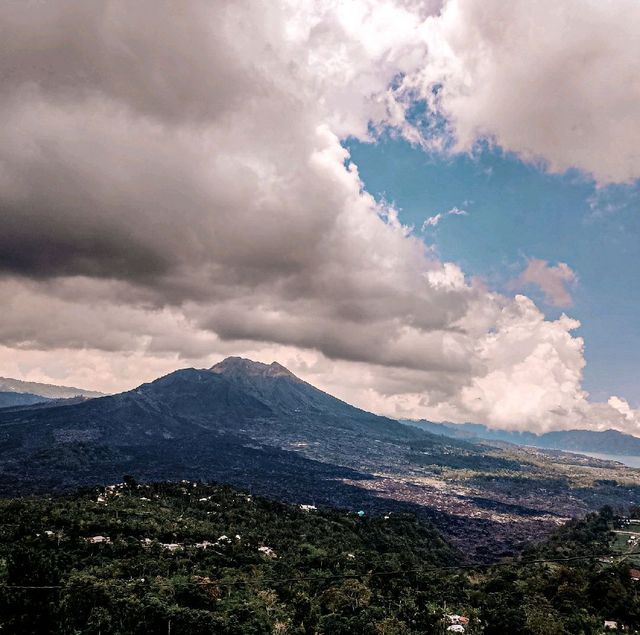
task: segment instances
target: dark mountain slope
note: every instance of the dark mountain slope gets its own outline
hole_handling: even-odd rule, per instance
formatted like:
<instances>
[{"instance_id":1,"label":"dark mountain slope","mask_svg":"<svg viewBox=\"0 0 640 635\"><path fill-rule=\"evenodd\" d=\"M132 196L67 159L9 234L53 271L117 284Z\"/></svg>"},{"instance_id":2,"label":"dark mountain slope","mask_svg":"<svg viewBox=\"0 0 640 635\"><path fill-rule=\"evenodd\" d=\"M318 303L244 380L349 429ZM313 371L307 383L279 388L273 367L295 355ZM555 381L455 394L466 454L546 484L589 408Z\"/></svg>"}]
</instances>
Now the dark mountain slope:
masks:
<instances>
[{"instance_id":1,"label":"dark mountain slope","mask_svg":"<svg viewBox=\"0 0 640 635\"><path fill-rule=\"evenodd\" d=\"M373 414L346 403L318 389L297 377L278 363L267 365L236 357L230 357L210 369L210 373L224 378L236 389L246 395L250 395L270 409L273 415L278 417L280 426L288 421L292 426L290 432L295 435L303 432L325 434L327 428L338 429L368 435L377 435L387 439L405 442L414 439L424 439L424 436L416 436L395 420ZM322 425L309 430L307 423L322 421Z\"/></svg>"},{"instance_id":2,"label":"dark mountain slope","mask_svg":"<svg viewBox=\"0 0 640 635\"><path fill-rule=\"evenodd\" d=\"M212 367L211 372L224 378L247 394L251 395L263 403L268 404L280 413L313 412L319 413L346 414L352 416L371 415L348 404L318 389L297 377L277 362L268 365L236 357L230 357Z\"/></svg>"},{"instance_id":3,"label":"dark mountain slope","mask_svg":"<svg viewBox=\"0 0 640 635\"><path fill-rule=\"evenodd\" d=\"M295 491L308 474L312 482L317 475L316 490L334 491L335 487L322 482L330 474L352 479L376 471L404 471L409 464L421 465L435 455L481 455L486 452L464 442L450 441L355 408L307 384L276 363L268 366L232 357L208 370L182 369L131 391L74 404L0 410L0 482L5 482L4 493L14 493L35 488L42 492L42 484L55 488L76 483L106 482L128 471L149 478L214 478L244 485L257 484L268 489ZM247 477L230 480L244 471Z\"/></svg>"},{"instance_id":4,"label":"dark mountain slope","mask_svg":"<svg viewBox=\"0 0 640 635\"><path fill-rule=\"evenodd\" d=\"M0 468L8 460L23 459L43 449L49 452L71 443L106 448L117 453L122 448L148 447L162 441L169 442L163 451L165 456L181 453L180 444L204 438L215 447L214 438L224 437L227 442L286 448L292 444L313 446L308 457L353 467L370 449L387 454L391 451L409 452L409 443L443 446L441 438L355 408L309 385L274 363L269 366L232 357L208 370L185 369L177 371L129 392L85 401L81 403L54 405L46 409L18 408L0 411ZM52 471L56 472L55 462L48 462Z\"/></svg>"}]
</instances>

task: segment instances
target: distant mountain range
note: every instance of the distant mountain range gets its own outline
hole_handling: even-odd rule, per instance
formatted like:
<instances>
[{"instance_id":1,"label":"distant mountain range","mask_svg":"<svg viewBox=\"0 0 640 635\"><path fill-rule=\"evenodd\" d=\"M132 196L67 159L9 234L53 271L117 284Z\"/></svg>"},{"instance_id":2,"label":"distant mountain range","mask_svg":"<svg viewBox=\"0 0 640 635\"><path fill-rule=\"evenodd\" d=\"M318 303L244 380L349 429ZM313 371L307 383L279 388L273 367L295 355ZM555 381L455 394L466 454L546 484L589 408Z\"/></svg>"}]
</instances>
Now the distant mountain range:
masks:
<instances>
[{"instance_id":1,"label":"distant mountain range","mask_svg":"<svg viewBox=\"0 0 640 635\"><path fill-rule=\"evenodd\" d=\"M449 422L437 423L424 420L417 421L406 420L402 422L428 432L452 438L472 441L478 439L505 442L520 445L571 452L585 452L627 456L640 456L640 438L614 430L599 431L579 430L556 431L539 434L524 432L493 429L481 424L467 423L458 424Z\"/></svg>"},{"instance_id":2,"label":"distant mountain range","mask_svg":"<svg viewBox=\"0 0 640 635\"><path fill-rule=\"evenodd\" d=\"M22 406L28 406L48 401L48 399L32 393L17 393L6 391L0 391L0 408Z\"/></svg>"},{"instance_id":3,"label":"distant mountain range","mask_svg":"<svg viewBox=\"0 0 640 635\"><path fill-rule=\"evenodd\" d=\"M52 400L65 399L72 399L77 397L92 398L103 396L103 393L71 387L46 384L33 382L29 382L8 378L0 377L0 408L19 406L27 406Z\"/></svg>"}]
</instances>

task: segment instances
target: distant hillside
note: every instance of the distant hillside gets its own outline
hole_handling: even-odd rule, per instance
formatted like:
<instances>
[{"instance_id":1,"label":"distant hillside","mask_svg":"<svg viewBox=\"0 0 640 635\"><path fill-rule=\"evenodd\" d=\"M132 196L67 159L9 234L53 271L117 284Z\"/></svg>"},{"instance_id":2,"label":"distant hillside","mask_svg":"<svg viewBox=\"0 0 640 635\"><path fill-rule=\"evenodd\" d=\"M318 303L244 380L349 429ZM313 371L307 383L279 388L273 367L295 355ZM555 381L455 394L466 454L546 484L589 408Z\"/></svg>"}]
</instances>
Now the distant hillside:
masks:
<instances>
[{"instance_id":1,"label":"distant hillside","mask_svg":"<svg viewBox=\"0 0 640 635\"><path fill-rule=\"evenodd\" d=\"M49 399L66 399L80 396L82 397L93 398L103 396L103 393L72 387L55 385L24 381L8 378L0 377L0 393L5 393L28 394L37 397ZM7 405L24 405L16 403L11 404L7 403Z\"/></svg>"},{"instance_id":2,"label":"distant hillside","mask_svg":"<svg viewBox=\"0 0 640 635\"><path fill-rule=\"evenodd\" d=\"M439 434L450 438L470 440L475 439L493 440L548 449L561 450L571 452L588 452L628 456L640 456L640 438L613 430L599 431L580 430L556 431L545 433L540 435L533 433L492 429L480 424L467 423L459 424L446 422L438 423L423 420L417 421L405 420L402 422L434 434Z\"/></svg>"},{"instance_id":3,"label":"distant hillside","mask_svg":"<svg viewBox=\"0 0 640 635\"><path fill-rule=\"evenodd\" d=\"M50 401L46 398L32 393L21 393L0 391L0 408L23 406L28 406L45 402L46 401Z\"/></svg>"}]
</instances>

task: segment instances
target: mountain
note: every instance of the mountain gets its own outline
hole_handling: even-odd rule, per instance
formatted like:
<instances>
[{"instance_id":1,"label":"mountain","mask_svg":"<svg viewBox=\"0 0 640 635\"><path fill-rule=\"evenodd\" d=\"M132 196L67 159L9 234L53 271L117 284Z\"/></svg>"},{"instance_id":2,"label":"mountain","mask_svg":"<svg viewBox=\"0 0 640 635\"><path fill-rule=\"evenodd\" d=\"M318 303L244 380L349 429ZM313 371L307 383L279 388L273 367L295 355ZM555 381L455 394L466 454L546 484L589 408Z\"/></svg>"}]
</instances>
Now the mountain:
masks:
<instances>
[{"instance_id":1,"label":"mountain","mask_svg":"<svg viewBox=\"0 0 640 635\"><path fill-rule=\"evenodd\" d=\"M47 398L31 393L19 393L7 391L0 391L0 408L20 406L28 406L49 401Z\"/></svg>"},{"instance_id":2,"label":"mountain","mask_svg":"<svg viewBox=\"0 0 640 635\"><path fill-rule=\"evenodd\" d=\"M13 409L0 413L0 443L18 449L54 448L68 442L99 444L110 448L147 446L151 442L169 440L189 440L212 433L218 437L248 440L279 448L294 443L300 448L320 443L333 446L336 453L351 459L353 455L345 443L349 437L355 444L373 440L407 443L412 440L435 439L441 445L439 438L403 425L396 421L368 413L331 396L303 381L278 364L267 365L238 358L229 358L209 369L182 369L125 393L93 399L80 403L55 405L46 409Z\"/></svg>"},{"instance_id":3,"label":"mountain","mask_svg":"<svg viewBox=\"0 0 640 635\"><path fill-rule=\"evenodd\" d=\"M28 407L0 410L0 495L64 491L78 486L119 481L127 473L142 481L192 479L223 482L252 489L256 493L295 502L309 502L369 510L410 509L430 518L437 514L433 508L412 502L411 494L379 495L374 486L395 474L422 473L456 461L463 467L472 465L520 468L517 462L500 457L500 450L481 448L466 442L447 439L356 408L308 384L277 363L268 365L230 357L209 369L181 369L130 391L71 404L47 404L48 408ZM477 521L480 537L493 535L485 527L487 520ZM455 518L454 524L468 541L469 528ZM480 502L488 519L494 503Z\"/></svg>"},{"instance_id":4,"label":"mountain","mask_svg":"<svg viewBox=\"0 0 640 635\"><path fill-rule=\"evenodd\" d=\"M275 412L291 414L298 412L332 412L336 414L363 414L364 412L353 407L303 381L277 362L268 365L237 357L229 357L211 368L210 371L225 378L256 399L266 404Z\"/></svg>"},{"instance_id":5,"label":"mountain","mask_svg":"<svg viewBox=\"0 0 640 635\"><path fill-rule=\"evenodd\" d=\"M95 391L90 391L72 387L54 385L23 381L9 378L0 377L0 408L18 406L24 406L59 399L70 399L78 397L91 398L103 396L103 394Z\"/></svg>"},{"instance_id":6,"label":"mountain","mask_svg":"<svg viewBox=\"0 0 640 635\"><path fill-rule=\"evenodd\" d=\"M124 393L71 404L54 404L46 408L16 408L0 411L0 492L3 478L9 483L8 487L38 485L42 477L47 485L62 486L66 483L101 481L105 469L111 474L113 468L164 477L182 477L197 474L218 475L225 470L230 455L249 455L261 451L264 459L299 463L302 455L308 460L331 462L342 467L362 469L370 454L392 455L409 452L409 442L419 440L444 445L440 438L348 405L303 381L278 364L266 365L238 358L229 358L209 369L183 369Z\"/></svg>"},{"instance_id":7,"label":"mountain","mask_svg":"<svg viewBox=\"0 0 640 635\"><path fill-rule=\"evenodd\" d=\"M424 420L416 421L405 420L402 422L434 434L439 434L450 438L470 440L479 439L494 441L498 441L547 449L560 450L570 452L586 452L628 456L640 456L640 438L611 429L604 431L576 430L556 431L539 434L523 431L512 431L497 429L493 429L481 424L467 423L458 424L446 422L442 423L436 423Z\"/></svg>"}]
</instances>

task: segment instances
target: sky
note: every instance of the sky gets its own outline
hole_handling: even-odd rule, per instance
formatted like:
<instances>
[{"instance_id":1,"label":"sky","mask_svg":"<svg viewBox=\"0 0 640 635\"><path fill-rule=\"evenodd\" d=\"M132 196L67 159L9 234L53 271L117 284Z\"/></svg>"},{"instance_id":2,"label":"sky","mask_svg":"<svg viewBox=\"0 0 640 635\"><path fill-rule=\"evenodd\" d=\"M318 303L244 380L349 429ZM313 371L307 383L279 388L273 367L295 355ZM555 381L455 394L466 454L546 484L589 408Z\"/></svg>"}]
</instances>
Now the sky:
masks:
<instances>
[{"instance_id":1,"label":"sky","mask_svg":"<svg viewBox=\"0 0 640 635\"><path fill-rule=\"evenodd\" d=\"M376 144L353 142L347 144L365 185L377 199L391 201L399 210L399 219L436 250L441 260L457 262L465 272L484 278L486 284L505 293L519 291L527 293L550 319L565 311L582 323L576 334L585 339L585 364L583 385L594 399L606 400L610 394L621 394L636 407L640 404L640 334L635 317L640 306L640 191L637 183L598 187L594 180L576 173L550 174L496 148L481 148L473 156L433 157L402 140L385 139ZM534 278L521 278L531 261L544 261L546 269L564 265L572 272L560 278L559 293L546 294Z\"/></svg>"},{"instance_id":2,"label":"sky","mask_svg":"<svg viewBox=\"0 0 640 635\"><path fill-rule=\"evenodd\" d=\"M640 8L636 1L562 0L552 3L452 0L324 0L141 2L61 0L55 3L6 3L0 6L0 161L0 375L112 392L127 389L183 366L208 367L230 354L279 362L313 384L361 407L390 416L478 422L509 429L613 428L640 434L640 380L636 368L640 347L634 317L639 307L640 128L637 24Z\"/></svg>"}]
</instances>

